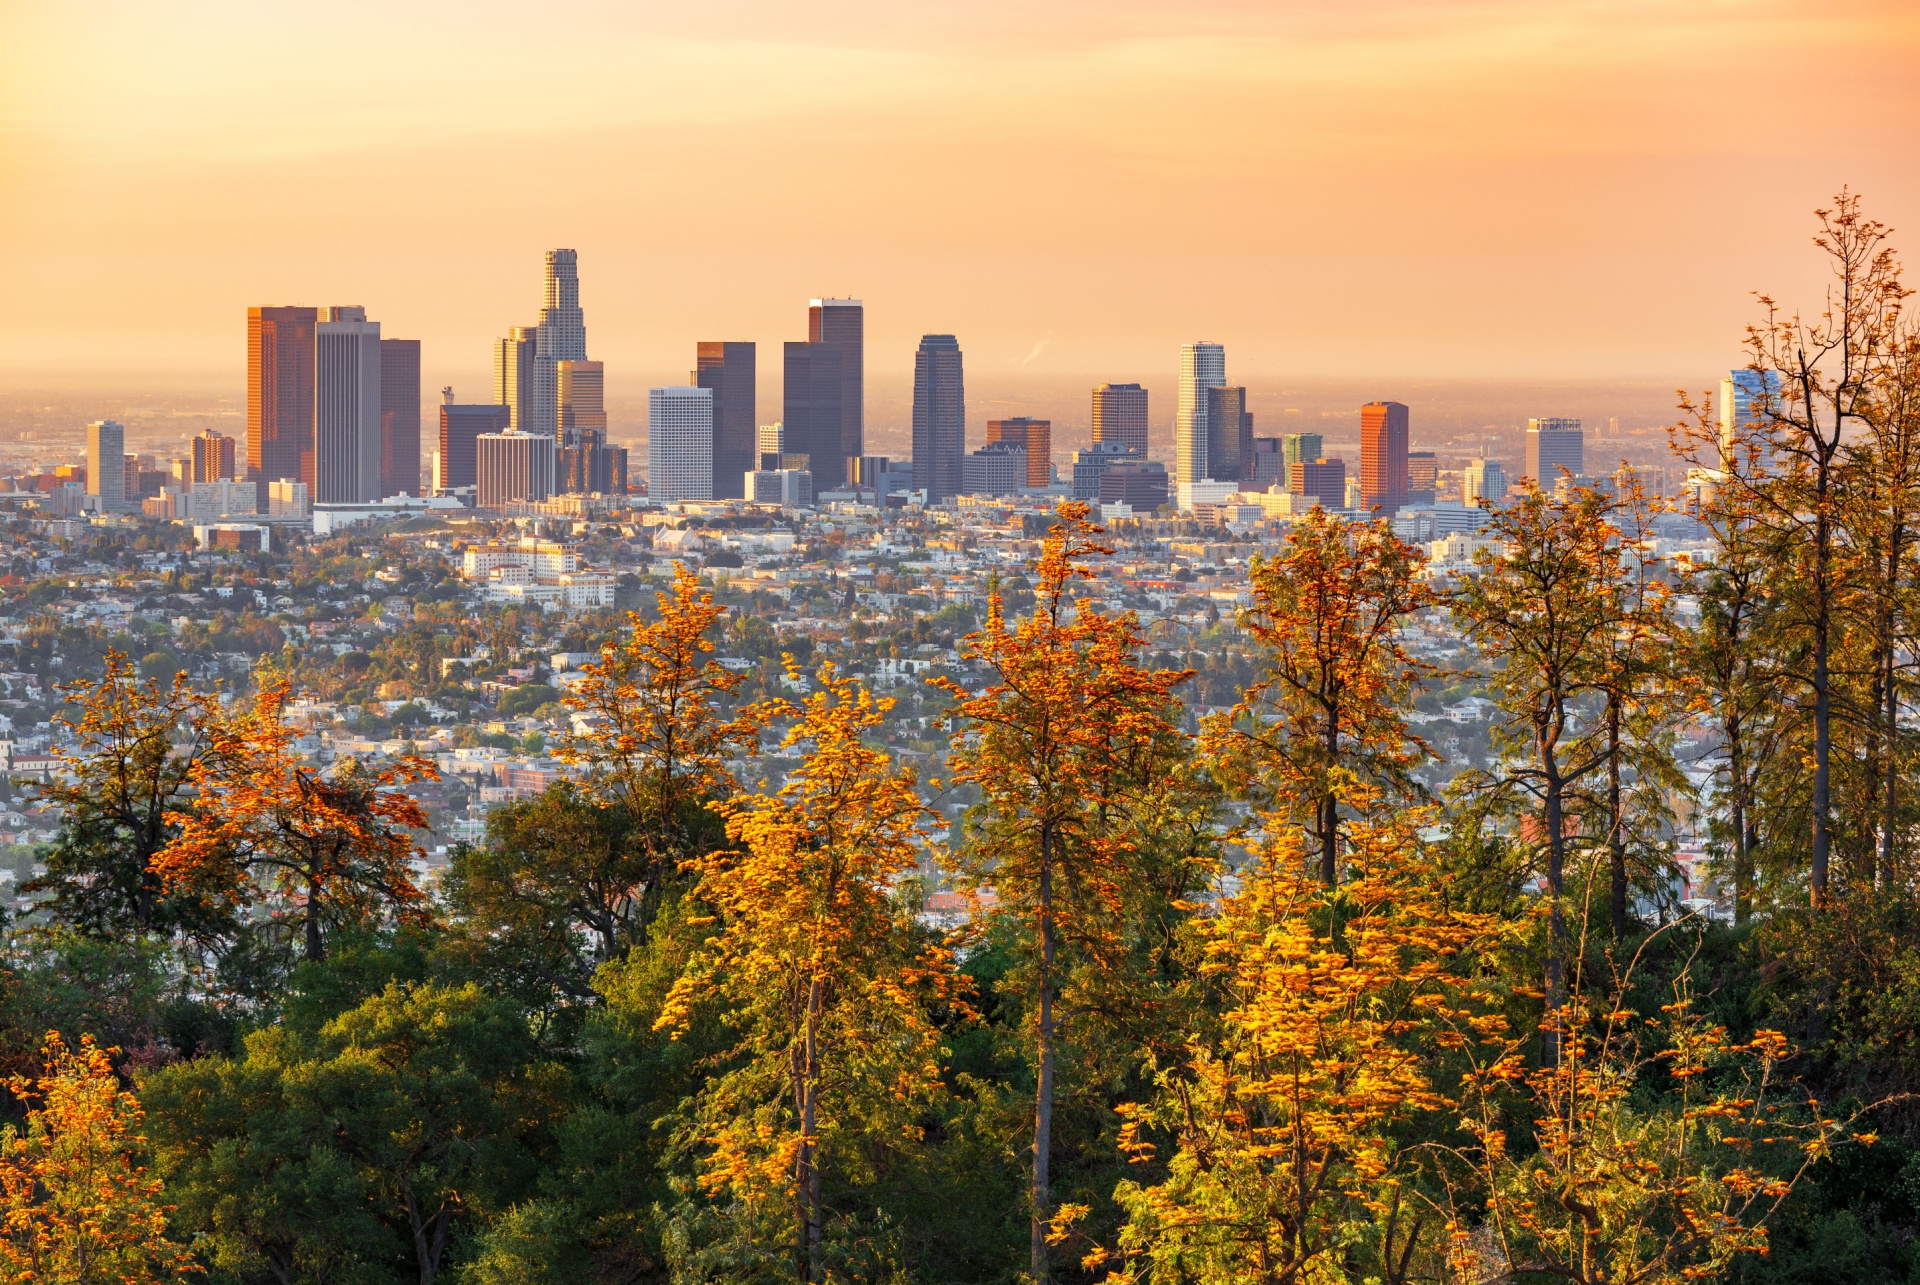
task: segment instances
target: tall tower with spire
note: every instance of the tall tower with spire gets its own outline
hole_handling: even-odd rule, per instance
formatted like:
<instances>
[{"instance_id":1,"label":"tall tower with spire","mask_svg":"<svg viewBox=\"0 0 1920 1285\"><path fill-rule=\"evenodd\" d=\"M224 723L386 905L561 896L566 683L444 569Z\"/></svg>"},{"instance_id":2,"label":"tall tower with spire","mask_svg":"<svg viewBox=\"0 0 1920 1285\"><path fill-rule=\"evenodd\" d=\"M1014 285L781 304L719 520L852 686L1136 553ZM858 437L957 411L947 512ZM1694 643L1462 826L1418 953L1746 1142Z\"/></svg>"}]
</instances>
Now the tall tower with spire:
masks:
<instances>
[{"instance_id":1,"label":"tall tower with spire","mask_svg":"<svg viewBox=\"0 0 1920 1285\"><path fill-rule=\"evenodd\" d=\"M533 401L535 409L526 430L557 437L560 429L558 362L587 360L584 316L580 305L576 250L556 249L546 252L543 304L536 332Z\"/></svg>"}]
</instances>

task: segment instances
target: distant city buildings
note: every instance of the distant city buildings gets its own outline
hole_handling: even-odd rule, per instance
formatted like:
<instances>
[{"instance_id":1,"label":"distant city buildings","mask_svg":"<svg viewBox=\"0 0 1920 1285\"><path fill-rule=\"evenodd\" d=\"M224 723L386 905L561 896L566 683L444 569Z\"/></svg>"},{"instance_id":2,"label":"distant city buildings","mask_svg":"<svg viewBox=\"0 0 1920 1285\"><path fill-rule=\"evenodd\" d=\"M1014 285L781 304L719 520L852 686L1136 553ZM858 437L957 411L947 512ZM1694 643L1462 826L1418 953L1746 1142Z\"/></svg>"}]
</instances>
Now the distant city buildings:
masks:
<instances>
[{"instance_id":1,"label":"distant city buildings","mask_svg":"<svg viewBox=\"0 0 1920 1285\"><path fill-rule=\"evenodd\" d=\"M1525 475L1536 488L1552 491L1563 474L1577 479L1585 473L1584 439L1579 418L1529 418L1526 439Z\"/></svg>"},{"instance_id":2,"label":"distant city buildings","mask_svg":"<svg viewBox=\"0 0 1920 1285\"><path fill-rule=\"evenodd\" d=\"M712 389L688 386L667 386L649 391L648 468L649 497L655 501L713 499L714 438L713 417L714 394Z\"/></svg>"},{"instance_id":3,"label":"distant city buildings","mask_svg":"<svg viewBox=\"0 0 1920 1285\"><path fill-rule=\"evenodd\" d=\"M847 462L864 454L864 308L861 300L849 298L815 298L809 303L809 343L831 346L840 352L839 368L842 385L840 396L839 468L822 473L823 458L815 458L813 470L817 481L823 477L836 486L849 477ZM823 457L827 453L818 449L826 442L822 424L822 436L815 444L814 455Z\"/></svg>"},{"instance_id":4,"label":"distant city buildings","mask_svg":"<svg viewBox=\"0 0 1920 1285\"><path fill-rule=\"evenodd\" d=\"M232 438L209 429L191 440L190 466L185 481L189 484L237 478L236 442Z\"/></svg>"},{"instance_id":5,"label":"distant city buildings","mask_svg":"<svg viewBox=\"0 0 1920 1285\"><path fill-rule=\"evenodd\" d=\"M1318 460L1324 456L1324 440L1321 434L1306 433L1302 434L1285 434L1280 439L1284 466L1290 477L1292 464Z\"/></svg>"},{"instance_id":6,"label":"distant city buildings","mask_svg":"<svg viewBox=\"0 0 1920 1285\"><path fill-rule=\"evenodd\" d=\"M443 403L440 408L439 445L435 455L435 490L441 494L475 487L477 483L477 440L481 435L502 433L511 427L511 408L501 404L458 404L453 401L453 391L450 387L443 390Z\"/></svg>"},{"instance_id":7,"label":"distant city buildings","mask_svg":"<svg viewBox=\"0 0 1920 1285\"><path fill-rule=\"evenodd\" d=\"M127 510L124 426L114 420L100 420L87 425L87 468L86 493L93 498L95 509L109 514Z\"/></svg>"},{"instance_id":8,"label":"distant city buildings","mask_svg":"<svg viewBox=\"0 0 1920 1285\"><path fill-rule=\"evenodd\" d=\"M756 466L757 376L757 348L752 341L700 341L697 346L693 384L713 394L713 498L746 498L743 489L744 476Z\"/></svg>"},{"instance_id":9,"label":"distant city buildings","mask_svg":"<svg viewBox=\"0 0 1920 1285\"><path fill-rule=\"evenodd\" d=\"M927 505L949 501L963 492L963 460L966 454L965 404L963 356L955 336L947 334L925 334L916 352L912 420L912 488L924 491Z\"/></svg>"},{"instance_id":10,"label":"distant city buildings","mask_svg":"<svg viewBox=\"0 0 1920 1285\"><path fill-rule=\"evenodd\" d=\"M1128 448L1123 442L1096 440L1089 448L1074 452L1072 459L1072 495L1075 500L1098 502L1101 497L1102 477L1108 469L1120 464L1145 462L1144 454Z\"/></svg>"},{"instance_id":11,"label":"distant city buildings","mask_svg":"<svg viewBox=\"0 0 1920 1285\"><path fill-rule=\"evenodd\" d=\"M1179 491L1178 502L1182 508L1191 508L1194 501L1193 489L1197 483L1214 480L1208 456L1211 428L1208 419L1209 400L1206 391L1226 385L1224 346L1203 341L1182 345L1175 424L1175 484Z\"/></svg>"},{"instance_id":12,"label":"distant city buildings","mask_svg":"<svg viewBox=\"0 0 1920 1285\"><path fill-rule=\"evenodd\" d=\"M987 444L1011 444L1020 446L1025 453L1026 471L1022 486L1033 489L1043 489L1051 484L1051 424L1049 420L1024 417L1012 417L988 421L986 428Z\"/></svg>"},{"instance_id":13,"label":"distant city buildings","mask_svg":"<svg viewBox=\"0 0 1920 1285\"><path fill-rule=\"evenodd\" d=\"M1023 442L1015 440L995 440L963 458L962 493L969 495L991 497L1017 495L1028 483L1030 464L1027 450Z\"/></svg>"},{"instance_id":14,"label":"distant city buildings","mask_svg":"<svg viewBox=\"0 0 1920 1285\"><path fill-rule=\"evenodd\" d=\"M1293 494L1308 497L1325 509L1337 509L1346 506L1347 482L1344 460L1337 458L1330 459L1322 457L1311 461L1298 461L1291 466L1288 490Z\"/></svg>"},{"instance_id":15,"label":"distant city buildings","mask_svg":"<svg viewBox=\"0 0 1920 1285\"><path fill-rule=\"evenodd\" d=\"M1169 501L1168 475L1163 464L1156 461L1129 460L1110 465L1100 472L1098 499L1102 505L1127 504L1135 514L1152 515Z\"/></svg>"},{"instance_id":16,"label":"distant city buildings","mask_svg":"<svg viewBox=\"0 0 1920 1285\"><path fill-rule=\"evenodd\" d=\"M1206 389L1207 451L1207 470L1210 481L1244 484L1248 481L1253 438L1253 418L1248 409L1245 387L1223 385Z\"/></svg>"},{"instance_id":17,"label":"distant city buildings","mask_svg":"<svg viewBox=\"0 0 1920 1285\"><path fill-rule=\"evenodd\" d=\"M554 495L556 445L552 435L525 433L511 428L502 432L483 434L476 439L476 504L478 508L499 511L510 503L538 503Z\"/></svg>"},{"instance_id":18,"label":"distant city buildings","mask_svg":"<svg viewBox=\"0 0 1920 1285\"><path fill-rule=\"evenodd\" d=\"M267 482L283 479L302 480L311 486L314 479L315 333L319 309L312 307L256 307L248 309L246 478L257 482L263 495Z\"/></svg>"},{"instance_id":19,"label":"distant city buildings","mask_svg":"<svg viewBox=\"0 0 1920 1285\"><path fill-rule=\"evenodd\" d=\"M1390 518L1407 504L1409 413L1406 405L1391 401L1376 401L1361 407L1361 506Z\"/></svg>"},{"instance_id":20,"label":"distant city buildings","mask_svg":"<svg viewBox=\"0 0 1920 1285\"><path fill-rule=\"evenodd\" d=\"M1268 491L1276 486L1285 491L1289 478L1289 471L1286 465L1281 439L1276 437L1252 438L1252 449L1245 470L1245 488L1254 491Z\"/></svg>"},{"instance_id":21,"label":"distant city buildings","mask_svg":"<svg viewBox=\"0 0 1920 1285\"><path fill-rule=\"evenodd\" d=\"M1097 444L1115 444L1145 459L1148 453L1148 390L1136 383L1105 383L1092 390L1092 441Z\"/></svg>"},{"instance_id":22,"label":"distant city buildings","mask_svg":"<svg viewBox=\"0 0 1920 1285\"><path fill-rule=\"evenodd\" d=\"M1409 451L1407 455L1407 502L1412 505L1430 505L1435 502L1438 485L1439 461L1434 451Z\"/></svg>"},{"instance_id":23,"label":"distant city buildings","mask_svg":"<svg viewBox=\"0 0 1920 1285\"><path fill-rule=\"evenodd\" d=\"M1775 453L1771 444L1775 428L1780 381L1777 373L1743 369L1731 371L1728 377L1720 381L1718 407L1722 469L1741 470L1756 464L1764 470L1773 466Z\"/></svg>"},{"instance_id":24,"label":"distant city buildings","mask_svg":"<svg viewBox=\"0 0 1920 1285\"><path fill-rule=\"evenodd\" d=\"M1500 461L1489 459L1470 460L1463 471L1462 492L1463 503L1468 506L1488 506L1497 504L1505 498L1509 486Z\"/></svg>"},{"instance_id":25,"label":"distant city buildings","mask_svg":"<svg viewBox=\"0 0 1920 1285\"><path fill-rule=\"evenodd\" d=\"M366 503L381 499L382 354L379 323L367 320L364 307L339 306L321 309L315 329L314 496L315 503Z\"/></svg>"},{"instance_id":26,"label":"distant city buildings","mask_svg":"<svg viewBox=\"0 0 1920 1285\"><path fill-rule=\"evenodd\" d=\"M383 337L381 341L380 479L379 496L417 495L421 490L421 341Z\"/></svg>"},{"instance_id":27,"label":"distant city buildings","mask_svg":"<svg viewBox=\"0 0 1920 1285\"><path fill-rule=\"evenodd\" d=\"M535 370L537 347L537 327L512 327L507 337L495 341L493 352L494 401L508 410L508 427L523 432L534 432L542 418L536 410L536 387Z\"/></svg>"}]
</instances>

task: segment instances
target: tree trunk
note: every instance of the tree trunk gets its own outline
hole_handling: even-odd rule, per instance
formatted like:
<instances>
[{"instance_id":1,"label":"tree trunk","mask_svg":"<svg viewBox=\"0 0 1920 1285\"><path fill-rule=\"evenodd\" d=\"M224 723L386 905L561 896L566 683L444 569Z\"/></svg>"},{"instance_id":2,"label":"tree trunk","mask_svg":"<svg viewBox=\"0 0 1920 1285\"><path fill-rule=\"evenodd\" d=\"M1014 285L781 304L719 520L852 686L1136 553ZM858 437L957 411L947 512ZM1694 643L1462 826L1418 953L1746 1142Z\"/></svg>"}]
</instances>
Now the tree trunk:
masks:
<instances>
[{"instance_id":1,"label":"tree trunk","mask_svg":"<svg viewBox=\"0 0 1920 1285\"><path fill-rule=\"evenodd\" d=\"M1565 855L1563 812L1563 785L1559 774L1556 750L1542 732L1540 755L1545 783L1543 802L1544 822L1547 830L1549 894L1551 898L1549 921L1549 941L1545 966L1546 1016L1542 1032L1542 1065L1550 1067L1558 1065L1562 1040L1559 1025L1566 998L1563 952L1565 948L1566 929L1562 907Z\"/></svg>"},{"instance_id":2,"label":"tree trunk","mask_svg":"<svg viewBox=\"0 0 1920 1285\"><path fill-rule=\"evenodd\" d=\"M803 1249L801 1280L816 1281L824 1278L821 1256L821 1180L815 1136L817 1121L817 1087L819 1076L819 1024L823 1001L824 983L817 977L810 982L804 1055L805 1061L801 1123L802 1139L799 1156L799 1189L802 1208L801 1242Z\"/></svg>"},{"instance_id":3,"label":"tree trunk","mask_svg":"<svg viewBox=\"0 0 1920 1285\"><path fill-rule=\"evenodd\" d=\"M1031 1195L1030 1274L1035 1285L1042 1285L1049 1280L1047 1232L1049 1228L1050 1195L1049 1186L1050 1136L1054 1086L1053 967L1055 960L1055 939L1051 900L1053 834L1049 826L1042 831L1039 894L1041 953L1038 993L1038 1072Z\"/></svg>"},{"instance_id":4,"label":"tree trunk","mask_svg":"<svg viewBox=\"0 0 1920 1285\"><path fill-rule=\"evenodd\" d=\"M1814 750L1815 766L1812 801L1810 881L1810 902L1816 910L1825 904L1828 882L1830 842L1830 776L1831 720L1829 652L1831 615L1830 602L1830 526L1827 511L1828 471L1823 460L1820 465L1816 496L1814 568Z\"/></svg>"},{"instance_id":5,"label":"tree trunk","mask_svg":"<svg viewBox=\"0 0 1920 1285\"><path fill-rule=\"evenodd\" d=\"M1320 876L1323 884L1332 888L1337 882L1338 800L1331 791L1321 798L1317 823L1320 851ZM1330 770L1340 763L1339 711L1336 704L1328 707L1327 749L1327 762Z\"/></svg>"},{"instance_id":6,"label":"tree trunk","mask_svg":"<svg viewBox=\"0 0 1920 1285\"><path fill-rule=\"evenodd\" d=\"M1616 692L1608 697L1607 713L1608 739L1608 808L1610 824L1609 840L1611 884L1611 927L1614 940L1621 941L1628 933L1628 880L1622 799L1621 742L1621 700Z\"/></svg>"},{"instance_id":7,"label":"tree trunk","mask_svg":"<svg viewBox=\"0 0 1920 1285\"><path fill-rule=\"evenodd\" d=\"M307 962L322 962L325 957L324 941L322 936L321 911L322 897L321 886L317 880L309 878L307 886L307 901L304 925L304 954Z\"/></svg>"},{"instance_id":8,"label":"tree trunk","mask_svg":"<svg viewBox=\"0 0 1920 1285\"><path fill-rule=\"evenodd\" d=\"M1739 715L1735 712L1724 721L1723 731L1728 749L1730 800L1730 824L1733 834L1733 906L1735 926L1744 926L1750 919L1753 881L1752 852L1749 842L1747 784L1743 730Z\"/></svg>"}]
</instances>

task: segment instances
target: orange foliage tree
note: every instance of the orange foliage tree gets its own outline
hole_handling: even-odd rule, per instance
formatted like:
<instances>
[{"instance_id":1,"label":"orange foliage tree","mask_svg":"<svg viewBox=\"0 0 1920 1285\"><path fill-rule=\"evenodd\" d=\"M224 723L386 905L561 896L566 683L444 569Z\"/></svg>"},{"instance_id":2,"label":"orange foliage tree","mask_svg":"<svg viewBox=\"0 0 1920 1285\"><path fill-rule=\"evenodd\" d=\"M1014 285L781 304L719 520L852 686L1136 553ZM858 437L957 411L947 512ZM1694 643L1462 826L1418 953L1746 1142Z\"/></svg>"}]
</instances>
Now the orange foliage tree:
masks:
<instances>
[{"instance_id":1,"label":"orange foliage tree","mask_svg":"<svg viewBox=\"0 0 1920 1285\"><path fill-rule=\"evenodd\" d=\"M1301 860L1298 832L1279 831L1217 917L1196 921L1206 972L1217 981L1225 1008L1216 1034L1194 1039L1181 1063L1160 1069L1151 1101L1124 1107L1123 1144L1138 1162L1154 1157L1157 1137L1169 1139L1165 1179L1153 1185L1123 1183L1117 1195L1127 1215L1117 1253L1095 1251L1087 1266L1109 1265L1114 1280L1183 1280L1205 1285L1347 1278L1345 1268L1364 1259L1368 1279L1403 1283L1431 1264L1438 1222L1412 1191L1412 1163L1398 1140L1410 1118L1450 1107L1433 1077L1440 1051L1504 1036L1496 995L1462 963L1499 930L1493 919L1452 909L1414 837L1415 815L1385 826L1352 826L1345 882L1328 889Z\"/></svg>"},{"instance_id":2,"label":"orange foliage tree","mask_svg":"<svg viewBox=\"0 0 1920 1285\"><path fill-rule=\"evenodd\" d=\"M0 1231L0 1283L10 1285L114 1285L185 1278L200 1270L185 1249L165 1239L167 1208L159 1203L162 1184L134 1162L132 1154L146 1147L139 1101L121 1088L106 1053L85 1036L77 1051L51 1031L45 1043L43 1071L37 1081L15 1076L9 1087L29 1107L24 1130L12 1125L0 1132L0 1207L4 1212L4 1229Z\"/></svg>"},{"instance_id":3,"label":"orange foliage tree","mask_svg":"<svg viewBox=\"0 0 1920 1285\"><path fill-rule=\"evenodd\" d=\"M1294 526L1280 555L1255 561L1250 572L1255 603L1242 619L1266 652L1267 674L1248 688L1230 713L1209 718L1203 746L1221 759L1226 775L1269 807L1278 806L1314 833L1321 879L1331 885L1337 878L1342 796L1353 782L1404 798L1419 793L1410 771L1428 754L1426 744L1410 733L1404 714L1411 686L1425 667L1407 652L1401 640L1406 620L1429 603L1431 594L1418 576L1424 557L1393 536L1387 523L1351 524L1317 509Z\"/></svg>"},{"instance_id":4,"label":"orange foliage tree","mask_svg":"<svg viewBox=\"0 0 1920 1285\"><path fill-rule=\"evenodd\" d=\"M690 1028L700 1007L716 1003L737 1040L729 1055L737 1065L709 1080L699 1097L691 1140L702 1152L701 1187L728 1196L736 1214L735 1249L751 1249L758 1223L777 1227L791 1210L789 1249L797 1280L841 1279L828 1265L822 1171L851 1167L863 1141L898 1144L912 1139L912 1115L937 1088L942 1051L931 1011L954 998L956 978L950 955L914 925L915 899L902 895L901 884L920 862L927 813L911 771L893 769L886 753L865 743L893 705L825 666L783 744L806 747L805 761L778 793L721 803L736 851L718 851L690 861L701 880L694 895L717 911L717 927L676 982L656 1026L679 1034Z\"/></svg>"},{"instance_id":5,"label":"orange foliage tree","mask_svg":"<svg viewBox=\"0 0 1920 1285\"><path fill-rule=\"evenodd\" d=\"M1062 504L1036 567L1035 604L1031 616L1009 629L998 593L990 597L985 625L967 644L992 672L990 684L977 696L949 679L937 681L956 701L952 773L978 787L983 801L979 826L960 855L964 882L995 893L995 915L1005 920L1029 965L1025 973L1034 1019L1036 1088L1031 1193L1030 1274L1037 1282L1047 1280L1051 1220L1049 1170L1058 1029L1055 1005L1065 978L1077 963L1097 965L1118 955L1129 901L1132 843L1121 820L1125 799L1168 771L1169 742L1175 739L1172 690L1189 673L1147 670L1137 662L1143 641L1132 616L1109 616L1069 591L1092 575L1087 561L1109 552L1083 503Z\"/></svg>"},{"instance_id":6,"label":"orange foliage tree","mask_svg":"<svg viewBox=\"0 0 1920 1285\"><path fill-rule=\"evenodd\" d=\"M154 859L168 888L187 890L209 905L236 907L251 904L269 892L285 898L299 913L305 959L325 958L325 930L389 911L406 921L423 916L426 897L411 878L410 861L422 851L412 833L427 826L425 812L402 787L438 776L430 763L408 755L375 772L350 761L326 773L300 760L291 749L295 733L283 718L291 683L284 677L265 683L247 707L215 721L209 750L193 765L190 776L199 803L193 812L169 814L181 831Z\"/></svg>"},{"instance_id":7,"label":"orange foliage tree","mask_svg":"<svg viewBox=\"0 0 1920 1285\"><path fill-rule=\"evenodd\" d=\"M694 831L709 813L704 805L738 789L728 760L758 748L759 721L751 711L723 719L716 703L745 679L708 658L715 645L707 635L724 612L691 571L678 566L672 594L657 594L659 620L650 622L630 612L631 632L624 642L606 644L600 662L584 666L585 678L564 700L579 713L582 729L567 732L556 749L557 758L588 768L587 786L601 800L625 808L638 830L647 869L641 919L642 930L658 913L667 880L698 845Z\"/></svg>"}]
</instances>

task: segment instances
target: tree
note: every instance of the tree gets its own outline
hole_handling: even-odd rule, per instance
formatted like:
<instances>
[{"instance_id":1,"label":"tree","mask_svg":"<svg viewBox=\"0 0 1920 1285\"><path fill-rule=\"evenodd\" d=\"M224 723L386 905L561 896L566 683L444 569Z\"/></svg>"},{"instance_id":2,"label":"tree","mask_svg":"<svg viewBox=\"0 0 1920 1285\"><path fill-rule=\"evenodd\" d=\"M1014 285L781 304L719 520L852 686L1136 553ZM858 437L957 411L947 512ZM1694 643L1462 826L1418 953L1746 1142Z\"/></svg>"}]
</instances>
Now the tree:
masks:
<instances>
[{"instance_id":1,"label":"tree","mask_svg":"<svg viewBox=\"0 0 1920 1285\"><path fill-rule=\"evenodd\" d=\"M1418 576L1422 555L1393 536L1387 523L1350 525L1317 509L1290 530L1284 552L1271 560L1255 558L1250 574L1255 602L1243 621L1265 651L1267 675L1246 689L1230 713L1210 719L1203 747L1225 759L1228 774L1256 790L1263 805L1280 804L1315 833L1321 879L1330 885L1337 880L1341 797L1350 781L1405 799L1420 793L1410 771L1429 753L1424 743L1410 733L1403 713L1411 686L1424 668L1401 644L1403 626L1431 597Z\"/></svg>"},{"instance_id":2,"label":"tree","mask_svg":"<svg viewBox=\"0 0 1920 1285\"><path fill-rule=\"evenodd\" d=\"M200 1271L187 1251L166 1239L167 1208L159 1203L162 1185L132 1159L147 1144L140 1132L143 1114L138 1098L122 1090L107 1053L86 1037L72 1048L55 1032L46 1037L43 1071L36 1081L15 1076L10 1090L28 1106L24 1130L11 1124L0 1132L0 1208L5 1212L0 1230L0 1280L12 1285L101 1285L184 1279Z\"/></svg>"},{"instance_id":3,"label":"tree","mask_svg":"<svg viewBox=\"0 0 1920 1285\"><path fill-rule=\"evenodd\" d=\"M62 829L45 859L47 874L23 886L27 894L51 893L43 906L54 919L95 937L180 930L199 936L215 935L225 924L221 915L210 915L191 897L169 895L153 859L179 832L170 815L187 804L192 768L208 748L214 705L209 697L190 688L183 672L164 684L154 677L141 682L125 655L109 649L99 681L69 684L59 689L76 711L60 716L76 742L74 748L60 753L64 772L36 788L39 801L58 810Z\"/></svg>"},{"instance_id":4,"label":"tree","mask_svg":"<svg viewBox=\"0 0 1920 1285\"><path fill-rule=\"evenodd\" d=\"M1116 1281L1177 1280L1209 1285L1336 1279L1342 1265L1365 1261L1352 1275L1398 1283L1417 1279L1434 1254L1436 1220L1415 1195L1415 1164L1402 1140L1410 1121L1450 1106L1434 1079L1435 1052L1487 1041L1503 1047L1506 1027L1491 989L1463 964L1500 931L1497 920L1452 909L1413 832L1415 818L1353 828L1346 881L1331 888L1310 875L1296 838L1277 815L1264 851L1216 917L1195 924L1206 972L1218 982L1222 1008L1217 1036L1195 1038L1181 1061L1158 1071L1151 1101L1127 1106L1123 1144L1139 1161L1156 1157L1156 1136L1170 1139L1162 1181L1122 1184L1118 1197L1127 1214L1116 1255L1097 1252L1087 1266L1109 1263Z\"/></svg>"},{"instance_id":5,"label":"tree","mask_svg":"<svg viewBox=\"0 0 1920 1285\"><path fill-rule=\"evenodd\" d=\"M994 892L994 916L1011 927L1030 966L1024 979L1034 1012L1035 1105L1031 1186L1030 1273L1037 1282L1048 1279L1048 1236L1052 1220L1049 1168L1059 1026L1054 1006L1064 980L1078 966L1098 967L1119 955L1130 892L1130 844L1117 803L1130 791L1146 789L1167 763L1173 688L1190 673L1146 670L1136 660L1143 641L1131 616L1110 616L1068 591L1093 575L1085 563L1108 552L1082 503L1062 504L1059 520L1046 534L1036 572L1033 614L1009 630L999 593L991 594L984 628L968 638L969 654L984 660L993 678L977 696L946 678L937 684L955 698L954 776L979 788L983 805L979 824L960 856L965 883Z\"/></svg>"},{"instance_id":6,"label":"tree","mask_svg":"<svg viewBox=\"0 0 1920 1285\"><path fill-rule=\"evenodd\" d=\"M747 1226L791 1209L789 1253L795 1281L841 1279L827 1264L825 1171L854 1169L862 1144L901 1146L915 1133L910 1118L938 1089L941 1046L932 1011L953 1001L957 984L949 955L914 925L915 901L902 895L902 881L919 867L928 815L911 772L893 770L885 753L864 743L893 707L826 665L782 745L806 747L806 759L778 793L719 804L738 852L720 851L695 859L698 899L716 910L716 928L675 984L656 1026L680 1034L691 1026L696 1008L717 1005L739 1040L725 1058L733 1066L709 1079L694 1108L689 1140L701 1152L701 1188L732 1201Z\"/></svg>"},{"instance_id":7,"label":"tree","mask_svg":"<svg viewBox=\"0 0 1920 1285\"><path fill-rule=\"evenodd\" d=\"M214 722L210 746L189 771L198 802L194 812L168 814L181 831L153 860L167 887L199 898L203 905L229 910L252 904L269 888L289 900L299 917L305 958L312 962L325 958L325 929L360 922L385 909L405 921L417 921L425 914L425 896L413 882L408 864L421 851L412 833L427 826L424 810L402 787L438 776L426 761L406 755L376 772L349 761L325 773L301 761L292 751L293 730L282 719L291 684L284 677L264 685L248 707Z\"/></svg>"},{"instance_id":8,"label":"tree","mask_svg":"<svg viewBox=\"0 0 1920 1285\"><path fill-rule=\"evenodd\" d=\"M604 646L601 661L584 666L585 677L565 699L576 712L576 728L565 734L555 752L562 760L588 768L587 788L600 798L624 808L637 831L646 865L638 925L643 928L658 914L669 878L706 842L699 833L708 801L725 797L738 787L727 764L734 755L759 749L759 723L751 710L726 720L717 703L745 679L705 657L715 649L708 635L726 609L700 588L697 575L678 567L672 595L657 594L659 620L651 622L629 612L630 634L623 643Z\"/></svg>"}]
</instances>

